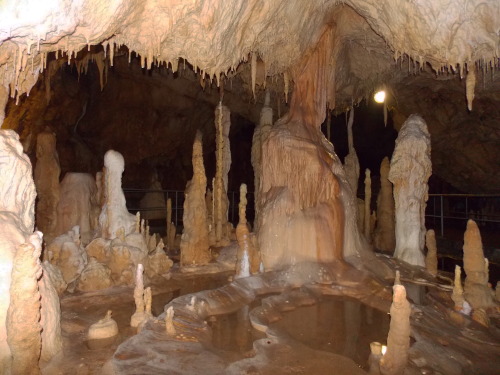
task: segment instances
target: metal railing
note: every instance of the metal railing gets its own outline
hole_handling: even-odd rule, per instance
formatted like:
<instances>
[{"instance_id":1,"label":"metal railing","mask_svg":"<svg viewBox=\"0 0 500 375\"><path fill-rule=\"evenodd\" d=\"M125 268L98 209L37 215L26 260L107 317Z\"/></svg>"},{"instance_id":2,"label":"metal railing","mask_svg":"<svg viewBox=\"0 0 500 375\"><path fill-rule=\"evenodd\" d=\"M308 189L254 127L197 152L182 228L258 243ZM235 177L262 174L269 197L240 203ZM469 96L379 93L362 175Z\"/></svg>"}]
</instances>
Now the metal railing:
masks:
<instances>
[{"instance_id":1,"label":"metal railing","mask_svg":"<svg viewBox=\"0 0 500 375\"><path fill-rule=\"evenodd\" d=\"M165 202L170 198L172 202L172 221L176 227L182 227L183 223L184 203L185 196L184 191L174 190L163 190L127 188L123 188L126 199L128 211L135 214L137 212L164 212L166 218L166 207L140 207L140 199L148 193L163 193ZM228 194L229 205L228 212L228 221L235 225L238 223L238 214L239 192L231 191ZM252 222L254 218L254 194L251 192L247 192L247 221Z\"/></svg>"},{"instance_id":2,"label":"metal railing","mask_svg":"<svg viewBox=\"0 0 500 375\"><path fill-rule=\"evenodd\" d=\"M427 225L431 219L435 227L439 226L441 238L445 236L445 226L465 223L469 219L475 220L479 226L484 226L488 225L494 228L500 228L500 195L478 194L429 194L426 211Z\"/></svg>"}]
</instances>

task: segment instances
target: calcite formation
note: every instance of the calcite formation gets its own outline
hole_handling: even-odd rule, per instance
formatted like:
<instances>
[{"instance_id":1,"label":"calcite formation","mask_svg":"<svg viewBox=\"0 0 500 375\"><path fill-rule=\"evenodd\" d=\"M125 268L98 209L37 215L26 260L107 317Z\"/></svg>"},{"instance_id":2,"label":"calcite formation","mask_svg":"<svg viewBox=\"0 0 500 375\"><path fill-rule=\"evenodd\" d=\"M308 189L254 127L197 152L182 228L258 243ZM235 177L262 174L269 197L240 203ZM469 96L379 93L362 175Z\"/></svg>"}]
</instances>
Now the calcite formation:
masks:
<instances>
[{"instance_id":1,"label":"calcite formation","mask_svg":"<svg viewBox=\"0 0 500 375\"><path fill-rule=\"evenodd\" d=\"M67 232L77 225L80 229L80 233L81 239L84 245L88 244L95 235L98 228L98 219L101 208L99 194L94 177L91 174L70 172L66 173L60 185L60 197L57 209L57 226L56 235L59 236Z\"/></svg>"},{"instance_id":2,"label":"calcite formation","mask_svg":"<svg viewBox=\"0 0 500 375\"><path fill-rule=\"evenodd\" d=\"M387 342L387 351L380 361L380 367L382 375L402 375L407 365L408 357L408 353L410 345L410 321L411 307L406 297L406 291L404 285L393 285L393 301L390 310L391 319Z\"/></svg>"},{"instance_id":3,"label":"calcite formation","mask_svg":"<svg viewBox=\"0 0 500 375\"><path fill-rule=\"evenodd\" d=\"M425 260L425 265L427 270L431 275L436 276L438 272L438 267L437 248L435 234L434 230L431 229L426 232L426 242L427 252Z\"/></svg>"},{"instance_id":4,"label":"calcite formation","mask_svg":"<svg viewBox=\"0 0 500 375\"><path fill-rule=\"evenodd\" d=\"M180 245L181 253L181 265L206 264L211 260L211 256L209 246L208 219L205 198L207 181L203 161L202 137L201 132L197 132L194 142L193 147L192 161L193 165L193 178L187 183L185 197L183 219L184 227Z\"/></svg>"},{"instance_id":5,"label":"calcite formation","mask_svg":"<svg viewBox=\"0 0 500 375\"><path fill-rule=\"evenodd\" d=\"M135 216L129 213L126 207L126 201L121 186L122 174L124 170L124 160L121 154L113 150L108 150L104 157L104 191L105 201L99 217L99 225L102 237L108 239L113 239L117 237L119 231L122 230L125 236L134 232L135 228Z\"/></svg>"},{"instance_id":6,"label":"calcite formation","mask_svg":"<svg viewBox=\"0 0 500 375\"><path fill-rule=\"evenodd\" d=\"M459 265L455 265L454 276L454 285L452 295L451 297L454 303L454 307L456 311L463 311L464 304L465 302L463 293L463 289L461 277L461 269Z\"/></svg>"},{"instance_id":7,"label":"calcite formation","mask_svg":"<svg viewBox=\"0 0 500 375\"><path fill-rule=\"evenodd\" d=\"M34 171L34 179L36 187L38 201L36 209L36 224L38 229L44 233L44 238L48 243L56 233L57 219L57 207L59 200L59 182L60 170L59 159L56 147L56 137L54 133L47 130L37 135L36 157L37 159Z\"/></svg>"},{"instance_id":8,"label":"calcite formation","mask_svg":"<svg viewBox=\"0 0 500 375\"><path fill-rule=\"evenodd\" d=\"M374 233L374 244L376 248L385 252L392 253L395 247L395 212L392 185L388 178L390 167L389 157L385 157L381 162L380 171L380 177L381 185L377 200L377 218L376 227Z\"/></svg>"},{"instance_id":9,"label":"calcite formation","mask_svg":"<svg viewBox=\"0 0 500 375\"><path fill-rule=\"evenodd\" d=\"M76 290L83 292L95 291L105 289L109 287L113 284L111 277L111 270L104 264L98 262L95 258L91 257L89 261L85 267L81 272L77 280L76 285Z\"/></svg>"},{"instance_id":10,"label":"calcite formation","mask_svg":"<svg viewBox=\"0 0 500 375\"><path fill-rule=\"evenodd\" d=\"M239 249L238 249L236 265L236 277L246 277L253 273L257 272L260 264L260 258L255 247L255 243L253 240L253 234L250 233L246 217L246 211L247 201L246 197L247 191L247 186L243 183L240 188L239 217L239 222L236 228L236 236L238 243Z\"/></svg>"},{"instance_id":11,"label":"calcite formation","mask_svg":"<svg viewBox=\"0 0 500 375\"><path fill-rule=\"evenodd\" d=\"M131 327L137 328L143 321L147 320L152 317L151 310L151 291L150 287L144 289L144 284L143 275L144 269L142 264L139 264L136 271L135 282L134 297L136 308L134 313L131 318L130 323Z\"/></svg>"},{"instance_id":12,"label":"calcite formation","mask_svg":"<svg viewBox=\"0 0 500 375\"><path fill-rule=\"evenodd\" d=\"M477 225L472 219L467 222L467 228L464 235L464 244L463 248L464 254L464 268L466 275L464 287L464 298L469 302L473 309L487 308L493 305L492 291L488 284L489 279L488 268L488 263L484 255L480 231Z\"/></svg>"},{"instance_id":13,"label":"calcite formation","mask_svg":"<svg viewBox=\"0 0 500 375\"><path fill-rule=\"evenodd\" d=\"M353 133L352 132L354 117L354 107L349 112L349 118L347 126L348 136L348 151L349 151L344 160L344 166L346 177L354 195L357 195L360 170L359 162L356 151L354 147Z\"/></svg>"},{"instance_id":14,"label":"calcite formation","mask_svg":"<svg viewBox=\"0 0 500 375\"><path fill-rule=\"evenodd\" d=\"M406 120L398 135L394 152L391 161L389 179L394 185L396 245L394 257L413 265L425 266L423 251L425 243L425 209L428 196L428 186L427 182L431 174L431 163L430 154L431 150L430 137L426 124L421 116L413 114Z\"/></svg>"},{"instance_id":15,"label":"calcite formation","mask_svg":"<svg viewBox=\"0 0 500 375\"><path fill-rule=\"evenodd\" d=\"M105 317L97 322L91 325L88 330L87 337L88 340L94 340L110 338L116 336L119 332L117 323L112 317L112 311L108 310Z\"/></svg>"}]
</instances>

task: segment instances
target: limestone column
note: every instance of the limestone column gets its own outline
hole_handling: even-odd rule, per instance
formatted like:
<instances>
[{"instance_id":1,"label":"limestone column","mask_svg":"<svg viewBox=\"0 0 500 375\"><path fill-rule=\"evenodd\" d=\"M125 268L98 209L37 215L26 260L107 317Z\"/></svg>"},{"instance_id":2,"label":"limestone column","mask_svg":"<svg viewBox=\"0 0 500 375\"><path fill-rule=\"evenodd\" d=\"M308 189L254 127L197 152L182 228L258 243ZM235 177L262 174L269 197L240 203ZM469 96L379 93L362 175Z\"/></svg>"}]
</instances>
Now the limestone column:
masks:
<instances>
[{"instance_id":1,"label":"limestone column","mask_svg":"<svg viewBox=\"0 0 500 375\"><path fill-rule=\"evenodd\" d=\"M389 180L394 184L396 249L393 256L412 265L425 266L423 251L425 243L425 209L428 196L428 180L431 174L431 149L430 136L425 121L418 115L413 114L409 117L403 125L396 140L396 146L392 157L389 175Z\"/></svg>"},{"instance_id":2,"label":"limestone column","mask_svg":"<svg viewBox=\"0 0 500 375\"><path fill-rule=\"evenodd\" d=\"M360 169L359 162L355 148L354 149L353 135L352 131L354 114L354 108L350 108L349 117L347 128L348 132L348 155L344 159L344 167L347 179L350 186L355 197L357 194L359 177L360 173Z\"/></svg>"},{"instance_id":3,"label":"limestone column","mask_svg":"<svg viewBox=\"0 0 500 375\"><path fill-rule=\"evenodd\" d=\"M390 167L390 163L388 157L385 157L382 161L380 168L380 175L381 187L377 199L377 222L374 237L374 244L376 248L385 252L393 253L395 246L395 236L394 201L392 188L392 184L388 178Z\"/></svg>"},{"instance_id":4,"label":"limestone column","mask_svg":"<svg viewBox=\"0 0 500 375\"><path fill-rule=\"evenodd\" d=\"M431 275L436 276L438 272L438 268L437 249L435 234L434 230L431 229L426 232L426 242L427 252L425 260L426 269Z\"/></svg>"},{"instance_id":5,"label":"limestone column","mask_svg":"<svg viewBox=\"0 0 500 375\"><path fill-rule=\"evenodd\" d=\"M251 264L253 259L257 256L255 247L251 237L246 218L246 211L247 201L246 196L247 192L247 188L246 184L242 184L240 188L239 217L239 222L236 228L236 236L239 247L237 255L236 270L236 278L250 276L251 270Z\"/></svg>"},{"instance_id":6,"label":"limestone column","mask_svg":"<svg viewBox=\"0 0 500 375\"><path fill-rule=\"evenodd\" d=\"M202 134L198 131L195 136L192 159L193 167L193 177L188 183L186 187L184 206L183 220L184 226L180 244L181 256L181 266L205 264L211 260L209 245L208 231L207 212L205 198L207 181L203 161ZM223 188L223 183L219 187Z\"/></svg>"},{"instance_id":7,"label":"limestone column","mask_svg":"<svg viewBox=\"0 0 500 375\"><path fill-rule=\"evenodd\" d=\"M45 239L48 243L56 236L57 216L57 206L59 201L60 191L59 184L60 170L59 159L56 147L56 138L55 134L47 130L37 135L37 141L36 154L37 160L34 172L34 179L36 187L38 200L36 214L36 224L38 229L44 233Z\"/></svg>"}]
</instances>

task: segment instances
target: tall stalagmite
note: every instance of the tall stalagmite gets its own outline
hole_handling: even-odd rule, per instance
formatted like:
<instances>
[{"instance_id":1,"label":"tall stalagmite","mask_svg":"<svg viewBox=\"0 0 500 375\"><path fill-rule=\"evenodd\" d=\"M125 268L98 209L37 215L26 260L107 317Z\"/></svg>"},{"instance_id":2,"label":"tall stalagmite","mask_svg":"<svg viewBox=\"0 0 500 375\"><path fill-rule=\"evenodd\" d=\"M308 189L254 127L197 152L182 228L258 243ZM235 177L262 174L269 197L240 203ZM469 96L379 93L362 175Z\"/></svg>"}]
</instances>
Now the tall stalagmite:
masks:
<instances>
[{"instance_id":1,"label":"tall stalagmite","mask_svg":"<svg viewBox=\"0 0 500 375\"><path fill-rule=\"evenodd\" d=\"M207 214L205 198L207 181L203 161L202 134L198 131L196 134L193 146L192 162L193 166L193 178L188 183L186 187L183 218L184 227L181 239L180 247L181 251L181 265L186 266L196 264L207 264L211 259L209 244Z\"/></svg>"},{"instance_id":2,"label":"tall stalagmite","mask_svg":"<svg viewBox=\"0 0 500 375\"><path fill-rule=\"evenodd\" d=\"M231 163L231 158L229 141L230 119L230 113L227 107L223 106L221 102L217 107L215 111L216 141L216 170L214 192L214 199L215 207L214 214L215 234L216 246L225 246L229 244L230 224L228 221L228 214L229 202L227 196L228 174Z\"/></svg>"},{"instance_id":3,"label":"tall stalagmite","mask_svg":"<svg viewBox=\"0 0 500 375\"><path fill-rule=\"evenodd\" d=\"M40 322L41 297L37 280L43 275L40 260L42 245L42 234L38 232L30 236L29 242L20 245L15 253L12 274L12 282L10 288L10 304L8 309L6 322L7 330L7 339L12 355L12 366L11 373L15 375L20 374L40 374L38 363L41 353L41 333L42 329Z\"/></svg>"},{"instance_id":4,"label":"tall stalagmite","mask_svg":"<svg viewBox=\"0 0 500 375\"><path fill-rule=\"evenodd\" d=\"M258 255L255 248L246 218L246 214L247 200L246 196L247 192L247 188L246 184L242 184L240 188L239 217L239 222L236 228L236 237L238 242L239 248L237 256L236 269L236 277L244 277L249 276L251 272L255 272L255 264L259 264ZM251 266L253 263L254 267Z\"/></svg>"},{"instance_id":5,"label":"tall stalagmite","mask_svg":"<svg viewBox=\"0 0 500 375\"><path fill-rule=\"evenodd\" d=\"M395 246L395 240L394 201L392 188L392 184L388 178L390 167L389 157L385 157L382 161L380 168L380 176L381 186L377 200L377 224L374 234L374 244L376 248L383 251L393 253Z\"/></svg>"},{"instance_id":6,"label":"tall stalagmite","mask_svg":"<svg viewBox=\"0 0 500 375\"><path fill-rule=\"evenodd\" d=\"M464 237L464 244L463 248L464 254L464 268L466 275L464 287L464 296L466 301L470 304L473 309L482 309L490 307L493 303L492 292L488 285L489 278L488 269L488 264L487 260L484 256L481 234L477 225L472 219L467 222L467 228Z\"/></svg>"},{"instance_id":7,"label":"tall stalagmite","mask_svg":"<svg viewBox=\"0 0 500 375\"><path fill-rule=\"evenodd\" d=\"M431 229L426 232L426 242L427 252L425 260L425 265L427 270L431 275L436 276L438 271L437 248L435 234L434 230Z\"/></svg>"},{"instance_id":8,"label":"tall stalagmite","mask_svg":"<svg viewBox=\"0 0 500 375\"><path fill-rule=\"evenodd\" d=\"M36 214L36 224L38 229L44 233L44 237L48 244L56 235L57 217L57 207L59 200L59 182L60 170L59 159L56 147L56 138L55 134L47 130L38 134L37 138L36 155L37 160L34 172L34 179L36 187L38 200Z\"/></svg>"},{"instance_id":9,"label":"tall stalagmite","mask_svg":"<svg viewBox=\"0 0 500 375\"><path fill-rule=\"evenodd\" d=\"M380 368L383 375L402 375L407 364L409 347L410 347L410 321L411 307L406 297L406 291L404 285L393 285L393 301L390 310L391 321L387 341L387 351L380 361Z\"/></svg>"},{"instance_id":10,"label":"tall stalagmite","mask_svg":"<svg viewBox=\"0 0 500 375\"><path fill-rule=\"evenodd\" d=\"M19 246L27 242L34 229L34 208L36 192L32 176L32 170L29 158L25 155L17 133L10 130L0 130L0 266L2 270L0 274L0 369L8 374L11 367L11 351L7 340L8 336L6 319L11 297L11 281L14 258ZM31 310L31 306L26 308Z\"/></svg>"},{"instance_id":11,"label":"tall stalagmite","mask_svg":"<svg viewBox=\"0 0 500 375\"><path fill-rule=\"evenodd\" d=\"M269 92L266 92L265 102L260 114L260 120L258 126L255 128L252 141L251 160L254 171L255 200L255 212L254 227L259 227L260 208L259 189L262 170L262 145L268 136L272 126L273 116L273 111L271 106L270 108L270 96Z\"/></svg>"},{"instance_id":12,"label":"tall stalagmite","mask_svg":"<svg viewBox=\"0 0 500 375\"><path fill-rule=\"evenodd\" d=\"M395 257L412 265L425 266L423 251L425 243L425 209L428 196L428 186L427 182L431 174L431 160L430 155L431 151L430 136L425 121L418 115L413 114L409 117L403 125L396 140L396 146L392 157L389 175L389 180L394 184L394 189L396 228L396 248L394 253Z\"/></svg>"},{"instance_id":13,"label":"tall stalagmite","mask_svg":"<svg viewBox=\"0 0 500 375\"><path fill-rule=\"evenodd\" d=\"M122 227L125 236L135 231L136 217L129 213L126 207L126 203L121 184L122 174L124 170L124 160L121 154L113 150L108 150L104 157L104 191L105 201L99 219L99 224L101 231L101 237L108 239L115 239Z\"/></svg>"}]
</instances>

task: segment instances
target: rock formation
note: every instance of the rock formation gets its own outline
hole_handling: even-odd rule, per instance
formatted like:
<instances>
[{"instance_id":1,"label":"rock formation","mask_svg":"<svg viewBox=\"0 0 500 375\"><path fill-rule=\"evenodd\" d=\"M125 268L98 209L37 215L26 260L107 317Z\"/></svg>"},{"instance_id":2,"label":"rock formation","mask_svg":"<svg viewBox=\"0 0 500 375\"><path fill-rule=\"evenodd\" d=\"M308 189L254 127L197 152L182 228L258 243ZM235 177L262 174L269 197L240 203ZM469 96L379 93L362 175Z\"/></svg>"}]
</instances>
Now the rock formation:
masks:
<instances>
[{"instance_id":1,"label":"rock formation","mask_svg":"<svg viewBox=\"0 0 500 375\"><path fill-rule=\"evenodd\" d=\"M431 229L426 232L426 242L427 252L425 260L425 266L427 270L431 275L436 276L438 272L438 267L437 248L435 234L434 230Z\"/></svg>"},{"instance_id":2,"label":"rock formation","mask_svg":"<svg viewBox=\"0 0 500 375\"><path fill-rule=\"evenodd\" d=\"M0 275L0 369L4 369L7 374L11 368L11 351L8 341L7 313L11 299L11 285L13 264L15 255L19 246L27 242L34 229L34 218L35 186L33 182L31 165L29 159L23 152L22 146L19 142L19 136L12 130L0 130L0 238L0 264L2 268ZM31 245L23 245L26 252L28 246L33 253ZM27 317L27 323L33 321L34 317ZM39 316L39 311L33 311L35 316ZM33 298L27 294L27 298ZM33 310L31 305L28 309ZM32 283L28 280L28 284Z\"/></svg>"},{"instance_id":3,"label":"rock formation","mask_svg":"<svg viewBox=\"0 0 500 375\"><path fill-rule=\"evenodd\" d=\"M59 200L59 180L60 172L59 159L56 147L56 137L54 133L47 130L37 135L36 156L37 160L34 172L34 179L36 187L38 201L36 209L36 224L38 229L44 233L45 242L49 243L56 234L57 218L57 207Z\"/></svg>"},{"instance_id":4,"label":"rock formation","mask_svg":"<svg viewBox=\"0 0 500 375\"><path fill-rule=\"evenodd\" d=\"M464 297L473 309L483 309L492 306L493 302L492 295L492 291L488 285L489 278L488 269L488 263L484 255L481 237L479 229L473 220L467 221L467 228L464 235L464 244L463 248L464 254L464 268L466 275L464 290Z\"/></svg>"},{"instance_id":5,"label":"rock formation","mask_svg":"<svg viewBox=\"0 0 500 375\"><path fill-rule=\"evenodd\" d=\"M98 217L101 210L96 182L92 175L84 173L66 173L60 185L60 199L57 208L57 225L56 236L66 233L74 227L79 225L81 240L84 245L88 244L94 236L98 226Z\"/></svg>"},{"instance_id":6,"label":"rock formation","mask_svg":"<svg viewBox=\"0 0 500 375\"><path fill-rule=\"evenodd\" d=\"M139 205L142 211L142 217L146 220L161 219L165 219L166 215L165 209L166 205L161 183L158 179L157 173L155 172L152 177L151 183L149 187L150 192L147 192L144 196L140 201Z\"/></svg>"},{"instance_id":7,"label":"rock formation","mask_svg":"<svg viewBox=\"0 0 500 375\"><path fill-rule=\"evenodd\" d=\"M229 238L231 225L228 221L228 214L229 202L227 196L228 174L231 163L231 158L229 141L230 119L230 113L227 107L223 106L221 102L217 107L215 113L216 139L216 167L215 184L213 187L214 211L214 226L216 246L227 246L229 243Z\"/></svg>"},{"instance_id":8,"label":"rock formation","mask_svg":"<svg viewBox=\"0 0 500 375\"><path fill-rule=\"evenodd\" d=\"M261 111L259 123L255 128L252 140L251 159L254 172L255 200L255 207L254 205L255 212L254 227L259 227L260 207L259 205L260 201L258 194L259 190L262 166L262 145L268 136L273 123L273 110L270 106L270 95L268 90L266 93L264 105Z\"/></svg>"},{"instance_id":9,"label":"rock formation","mask_svg":"<svg viewBox=\"0 0 500 375\"><path fill-rule=\"evenodd\" d=\"M392 184L388 179L390 164L389 160L386 156L382 161L380 168L380 175L381 187L377 199L377 222L374 234L374 244L376 248L385 252L392 253L395 248L395 234L394 201L392 188Z\"/></svg>"},{"instance_id":10,"label":"rock formation","mask_svg":"<svg viewBox=\"0 0 500 375\"><path fill-rule=\"evenodd\" d=\"M247 201L246 197L247 191L247 186L243 183L240 188L239 217L239 222L236 228L236 236L239 247L237 255L236 268L236 278L250 276L251 273L255 273L257 270L260 262L254 242L252 239L252 235L249 230L248 224L246 218L246 211Z\"/></svg>"},{"instance_id":11,"label":"rock formation","mask_svg":"<svg viewBox=\"0 0 500 375\"><path fill-rule=\"evenodd\" d=\"M363 226L364 230L364 234L367 241L371 242L371 177L370 170L366 168L365 173L364 188L365 192L364 207L364 224Z\"/></svg>"},{"instance_id":12,"label":"rock formation","mask_svg":"<svg viewBox=\"0 0 500 375\"><path fill-rule=\"evenodd\" d=\"M124 169L124 160L121 154L113 150L108 150L104 157L104 187L105 201L99 219L99 224L102 238L113 239L117 237L118 231L122 228L125 236L134 232L136 217L127 211L125 198L121 186L121 180Z\"/></svg>"},{"instance_id":13,"label":"rock formation","mask_svg":"<svg viewBox=\"0 0 500 375\"><path fill-rule=\"evenodd\" d=\"M113 337L118 334L118 327L116 321L111 317L112 311L108 309L106 316L90 326L87 335L87 340L104 339Z\"/></svg>"},{"instance_id":14,"label":"rock formation","mask_svg":"<svg viewBox=\"0 0 500 375\"><path fill-rule=\"evenodd\" d=\"M165 322L166 332L169 336L173 336L176 334L176 330L174 324L173 325L174 310L173 306L169 306L167 310L165 316Z\"/></svg>"},{"instance_id":15,"label":"rock formation","mask_svg":"<svg viewBox=\"0 0 500 375\"><path fill-rule=\"evenodd\" d=\"M456 311L462 311L464 306L464 300L462 283L461 278L461 269L459 265L455 265L454 278L454 285L452 295L451 297L454 303L454 307Z\"/></svg>"},{"instance_id":16,"label":"rock formation","mask_svg":"<svg viewBox=\"0 0 500 375\"><path fill-rule=\"evenodd\" d=\"M357 195L360 170L359 162L356 151L354 147L352 128L353 127L354 111L353 107L349 112L349 118L347 126L348 134L348 149L349 151L344 160L344 166L346 177L351 188L352 192L355 196Z\"/></svg>"},{"instance_id":17,"label":"rock formation","mask_svg":"<svg viewBox=\"0 0 500 375\"><path fill-rule=\"evenodd\" d=\"M380 362L380 367L382 375L402 375L407 364L408 358L408 353L410 345L410 321L411 307L406 297L406 291L404 285L393 285L393 301L390 310L391 319L387 342L387 350Z\"/></svg>"},{"instance_id":18,"label":"rock formation","mask_svg":"<svg viewBox=\"0 0 500 375\"><path fill-rule=\"evenodd\" d=\"M172 221L172 202L171 198L168 198L167 200L166 233L167 247L168 249L172 249L174 248L176 232L176 227L174 223Z\"/></svg>"},{"instance_id":19,"label":"rock formation","mask_svg":"<svg viewBox=\"0 0 500 375\"><path fill-rule=\"evenodd\" d=\"M130 323L131 327L137 328L142 322L152 317L151 312L151 289L148 287L145 291L144 287L143 274L144 269L142 263L137 266L135 281L136 283L134 291L134 298L136 306L136 310L132 316Z\"/></svg>"},{"instance_id":20,"label":"rock formation","mask_svg":"<svg viewBox=\"0 0 500 375\"><path fill-rule=\"evenodd\" d=\"M98 262L95 258L91 257L89 261L85 267L81 272L76 282L76 290L83 292L95 291L105 289L113 285L111 277L111 270L104 264Z\"/></svg>"},{"instance_id":21,"label":"rock formation","mask_svg":"<svg viewBox=\"0 0 500 375\"><path fill-rule=\"evenodd\" d=\"M406 121L400 131L397 139L395 149L391 161L389 180L394 184L395 213L396 223L396 245L394 257L413 265L425 266L423 251L425 243L425 209L428 196L428 187L427 182L431 174L431 163L430 154L431 150L430 137L425 121L418 115L411 115Z\"/></svg>"},{"instance_id":22,"label":"rock formation","mask_svg":"<svg viewBox=\"0 0 500 375\"><path fill-rule=\"evenodd\" d=\"M193 147L192 161L193 165L193 178L188 183L186 187L183 218L184 227L180 245L181 253L181 265L206 264L211 260L209 245L207 212L205 198L207 181L203 161L202 136L200 132L197 132L194 142Z\"/></svg>"}]
</instances>

